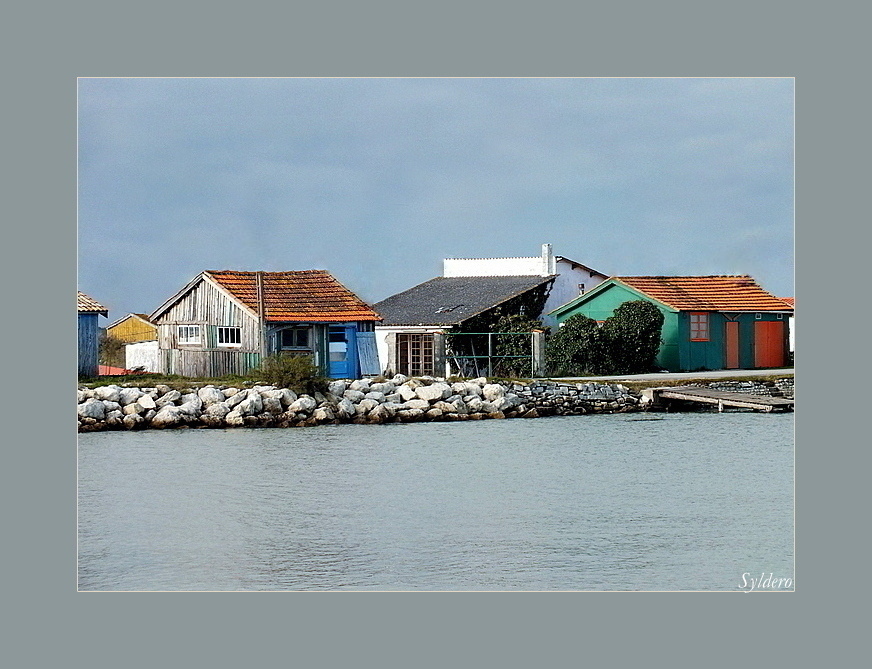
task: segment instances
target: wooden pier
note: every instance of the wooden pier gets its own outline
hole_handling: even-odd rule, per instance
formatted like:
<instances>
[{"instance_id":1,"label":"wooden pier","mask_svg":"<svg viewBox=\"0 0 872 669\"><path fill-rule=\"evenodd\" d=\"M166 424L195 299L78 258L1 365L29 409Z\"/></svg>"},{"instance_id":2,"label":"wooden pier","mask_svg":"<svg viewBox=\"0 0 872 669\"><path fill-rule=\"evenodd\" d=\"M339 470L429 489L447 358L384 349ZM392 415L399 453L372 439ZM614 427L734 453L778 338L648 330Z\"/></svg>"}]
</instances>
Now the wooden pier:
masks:
<instances>
[{"instance_id":1,"label":"wooden pier","mask_svg":"<svg viewBox=\"0 0 872 669\"><path fill-rule=\"evenodd\" d=\"M781 397L765 396L717 390L703 387L685 386L671 387L650 388L642 391L643 398L652 403L652 408L656 410L668 410L672 401L690 402L717 405L719 411L723 411L725 407L747 408L763 412L784 411L794 411L794 400Z\"/></svg>"}]
</instances>

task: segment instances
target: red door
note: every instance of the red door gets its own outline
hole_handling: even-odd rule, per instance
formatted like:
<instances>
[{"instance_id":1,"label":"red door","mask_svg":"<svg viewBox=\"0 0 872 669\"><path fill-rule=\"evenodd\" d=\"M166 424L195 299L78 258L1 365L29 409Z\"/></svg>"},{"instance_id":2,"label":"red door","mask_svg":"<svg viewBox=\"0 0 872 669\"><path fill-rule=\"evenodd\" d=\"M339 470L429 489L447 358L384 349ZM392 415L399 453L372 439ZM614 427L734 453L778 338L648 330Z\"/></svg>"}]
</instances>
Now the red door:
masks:
<instances>
[{"instance_id":1,"label":"red door","mask_svg":"<svg viewBox=\"0 0 872 669\"><path fill-rule=\"evenodd\" d=\"M755 367L759 368L774 367L780 367L784 365L784 321L755 321Z\"/></svg>"},{"instance_id":2,"label":"red door","mask_svg":"<svg viewBox=\"0 0 872 669\"><path fill-rule=\"evenodd\" d=\"M735 369L739 367L739 321L726 321L725 341L726 345L725 368L730 369Z\"/></svg>"}]
</instances>

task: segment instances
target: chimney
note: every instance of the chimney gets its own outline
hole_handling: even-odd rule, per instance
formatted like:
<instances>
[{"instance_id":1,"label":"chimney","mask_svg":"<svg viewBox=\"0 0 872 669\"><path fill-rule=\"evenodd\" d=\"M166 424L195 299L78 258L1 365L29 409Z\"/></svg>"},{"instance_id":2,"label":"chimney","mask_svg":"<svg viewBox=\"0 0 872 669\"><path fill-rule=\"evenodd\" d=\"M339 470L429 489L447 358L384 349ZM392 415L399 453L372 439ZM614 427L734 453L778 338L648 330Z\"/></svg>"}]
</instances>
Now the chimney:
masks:
<instances>
[{"instance_id":1,"label":"chimney","mask_svg":"<svg viewBox=\"0 0 872 669\"><path fill-rule=\"evenodd\" d=\"M542 276L547 276L556 274L556 261L553 255L551 244L542 244Z\"/></svg>"}]
</instances>

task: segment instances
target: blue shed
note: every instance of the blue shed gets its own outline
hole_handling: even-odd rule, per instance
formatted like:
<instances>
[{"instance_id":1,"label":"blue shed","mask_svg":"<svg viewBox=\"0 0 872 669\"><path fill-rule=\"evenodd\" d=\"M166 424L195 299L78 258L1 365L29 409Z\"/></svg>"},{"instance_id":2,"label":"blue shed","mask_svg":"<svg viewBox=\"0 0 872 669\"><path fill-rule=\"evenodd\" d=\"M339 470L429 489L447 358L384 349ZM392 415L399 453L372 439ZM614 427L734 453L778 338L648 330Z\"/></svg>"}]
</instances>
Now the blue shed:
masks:
<instances>
[{"instance_id":1,"label":"blue shed","mask_svg":"<svg viewBox=\"0 0 872 669\"><path fill-rule=\"evenodd\" d=\"M77 299L78 321L78 375L86 377L94 377L98 376L99 354L99 339L98 316L108 317L108 310L89 296L79 291Z\"/></svg>"}]
</instances>

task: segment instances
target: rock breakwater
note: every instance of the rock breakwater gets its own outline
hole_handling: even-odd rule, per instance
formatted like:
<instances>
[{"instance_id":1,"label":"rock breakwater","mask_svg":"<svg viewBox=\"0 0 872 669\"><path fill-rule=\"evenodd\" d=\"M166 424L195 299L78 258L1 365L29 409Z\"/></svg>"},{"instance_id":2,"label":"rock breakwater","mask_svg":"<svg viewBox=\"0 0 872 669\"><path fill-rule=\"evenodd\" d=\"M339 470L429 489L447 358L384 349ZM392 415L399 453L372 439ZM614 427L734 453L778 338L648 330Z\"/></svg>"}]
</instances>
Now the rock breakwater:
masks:
<instances>
[{"instance_id":1,"label":"rock breakwater","mask_svg":"<svg viewBox=\"0 0 872 669\"><path fill-rule=\"evenodd\" d=\"M536 417L641 411L639 396L620 384L539 382L504 384L490 382L484 378L451 383L442 378L397 376L383 381L364 379L330 382L326 393L298 394L289 389L266 385L243 388L211 385L180 391L161 384L152 387L100 386L92 389L81 387L77 391L78 432L148 429L256 427L299 427L344 423L373 424L430 421L453 421Z\"/></svg>"}]
</instances>

